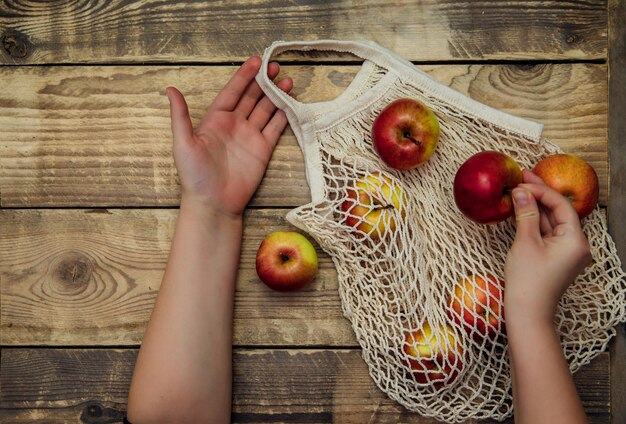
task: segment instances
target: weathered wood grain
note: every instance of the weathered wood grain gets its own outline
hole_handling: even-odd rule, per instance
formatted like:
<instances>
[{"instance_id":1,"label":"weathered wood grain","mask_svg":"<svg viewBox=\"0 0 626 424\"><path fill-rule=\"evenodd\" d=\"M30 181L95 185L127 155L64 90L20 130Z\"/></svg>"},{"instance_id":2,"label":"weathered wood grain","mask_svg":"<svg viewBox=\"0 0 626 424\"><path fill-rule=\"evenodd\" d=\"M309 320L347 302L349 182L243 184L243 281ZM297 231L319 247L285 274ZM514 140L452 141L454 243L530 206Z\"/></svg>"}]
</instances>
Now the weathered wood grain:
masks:
<instances>
[{"instance_id":1,"label":"weathered wood grain","mask_svg":"<svg viewBox=\"0 0 626 424\"><path fill-rule=\"evenodd\" d=\"M5 345L119 345L140 344L163 275L178 210L2 210L0 214L0 227L4 230L0 242L0 291L1 327L0 344ZM262 240L269 232L281 229L296 230L284 221L286 210L253 210L246 214L240 269L236 286L234 343L238 345L313 345L352 346L356 344L349 322L343 318L337 288L337 276L331 259L319 250L320 271L313 284L297 293L282 293L271 291L258 278L255 271L256 252Z\"/></svg>"},{"instance_id":2,"label":"weathered wood grain","mask_svg":"<svg viewBox=\"0 0 626 424\"><path fill-rule=\"evenodd\" d=\"M437 421L411 413L384 395L371 380L358 350L235 350L233 360L233 422L242 423L315 422L320 423L437 423ZM7 423L40 422L76 422L93 423L118 422L124 414L129 385L137 350L93 349L2 349L0 379L3 389L0 395L0 420ZM609 356L605 352L577 373L574 378L585 409L592 423L609 423Z\"/></svg>"},{"instance_id":3,"label":"weathered wood grain","mask_svg":"<svg viewBox=\"0 0 626 424\"><path fill-rule=\"evenodd\" d=\"M504 2L458 1L401 1L391 3L383 0L322 2L310 0L287 1L237 0L225 3L185 1L161 2L156 0L122 1L41 2L29 0L14 0L0 3L0 64L172 62L216 62L239 61L252 54L260 54L273 40L338 38L343 39L369 39L394 50L410 60L425 61L441 60L532 59L597 59L606 57L606 0L558 1L517 0Z\"/></svg>"},{"instance_id":4,"label":"weathered wood grain","mask_svg":"<svg viewBox=\"0 0 626 424\"><path fill-rule=\"evenodd\" d=\"M622 265L626 264L626 185L626 35L626 2L617 0L609 0L609 114L608 143L610 163L610 179L611 195L608 201L608 218L609 230L616 244ZM622 323L617 326L617 334L611 345L611 374L612 424L626 423L626 323Z\"/></svg>"},{"instance_id":5,"label":"weathered wood grain","mask_svg":"<svg viewBox=\"0 0 626 424\"><path fill-rule=\"evenodd\" d=\"M0 67L0 85L11 88L0 92L0 203L4 207L65 206L149 206L178 204L179 188L171 154L168 106L163 89L168 85L176 85L187 95L193 120L197 122L208 104L234 71L233 67ZM606 132L607 126L607 66L592 64L545 64L533 66L501 65L432 65L420 67L442 82L484 103L514 114L543 122L546 136L567 151L579 154L595 167L601 182L601 203L606 203L608 181ZM303 159L292 132L288 129L279 143L262 183L251 204L257 206L294 206L310 201L304 171ZM310 102L334 98L348 85L358 68L351 66L287 66L282 73L295 79L295 92L301 101Z\"/></svg>"}]
</instances>

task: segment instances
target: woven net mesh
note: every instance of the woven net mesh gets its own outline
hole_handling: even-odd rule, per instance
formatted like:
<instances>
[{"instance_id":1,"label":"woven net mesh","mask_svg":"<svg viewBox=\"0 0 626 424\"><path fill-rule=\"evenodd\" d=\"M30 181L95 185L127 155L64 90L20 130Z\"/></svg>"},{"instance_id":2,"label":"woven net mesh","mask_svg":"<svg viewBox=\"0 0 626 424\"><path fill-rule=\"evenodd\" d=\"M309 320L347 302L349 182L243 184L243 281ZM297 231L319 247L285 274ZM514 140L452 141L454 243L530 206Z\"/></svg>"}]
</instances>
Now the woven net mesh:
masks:
<instances>
[{"instance_id":1,"label":"woven net mesh","mask_svg":"<svg viewBox=\"0 0 626 424\"><path fill-rule=\"evenodd\" d=\"M494 150L510 155L522 168L531 168L542 158L561 150L546 140L537 141L468 113L421 88L420 84L406 76L396 79L381 95L368 102L356 102L351 112L323 129L316 124L309 136L319 152L316 168L323 185L323 199L290 211L286 217L291 223L309 233L331 257L338 271L340 296L345 317L350 320L371 376L379 388L408 409L448 422L459 422L471 418L503 419L512 414L512 395L505 326L498 314L489 317L467 308L454 309L451 304L463 305L468 298L482 306L496 310L503 307L504 261L516 233L511 219L494 225L476 224L463 216L455 206L452 191L455 172L468 157L481 151ZM593 261L564 294L558 306L555 322L570 369L574 372L605 349L617 323L625 319L625 280L613 241L607 233L605 219L600 209L583 220L583 229L590 243ZM371 136L372 121L384 107L398 98L414 98L426 104L437 116L441 129L439 141L434 155L416 170L400 171L387 167L373 150ZM377 84L389 70L369 64L369 73L352 92L351 97L357 98ZM308 108L314 121L332 111L331 103ZM494 281L495 292L486 289L485 281ZM462 324L468 316L474 320L473 325ZM485 337L476 328L487 329ZM472 284L458 284L466 279Z\"/></svg>"}]
</instances>

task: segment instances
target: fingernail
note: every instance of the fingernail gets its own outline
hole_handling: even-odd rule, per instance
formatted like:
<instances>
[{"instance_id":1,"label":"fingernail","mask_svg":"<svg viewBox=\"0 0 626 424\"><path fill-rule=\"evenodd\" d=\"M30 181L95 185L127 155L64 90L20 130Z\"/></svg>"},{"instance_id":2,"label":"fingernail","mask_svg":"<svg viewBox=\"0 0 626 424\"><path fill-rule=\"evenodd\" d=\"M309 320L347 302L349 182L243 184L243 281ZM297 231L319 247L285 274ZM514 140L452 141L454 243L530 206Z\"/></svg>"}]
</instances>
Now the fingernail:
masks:
<instances>
[{"instance_id":1,"label":"fingernail","mask_svg":"<svg viewBox=\"0 0 626 424\"><path fill-rule=\"evenodd\" d=\"M169 91L169 87L167 87L165 91L166 91L166 97L167 97L169 102L171 103L171 101Z\"/></svg>"},{"instance_id":2,"label":"fingernail","mask_svg":"<svg viewBox=\"0 0 626 424\"><path fill-rule=\"evenodd\" d=\"M514 189L512 193L513 199L516 206L523 206L527 205L529 201L528 197L528 193L523 189L519 188L521 189Z\"/></svg>"}]
</instances>

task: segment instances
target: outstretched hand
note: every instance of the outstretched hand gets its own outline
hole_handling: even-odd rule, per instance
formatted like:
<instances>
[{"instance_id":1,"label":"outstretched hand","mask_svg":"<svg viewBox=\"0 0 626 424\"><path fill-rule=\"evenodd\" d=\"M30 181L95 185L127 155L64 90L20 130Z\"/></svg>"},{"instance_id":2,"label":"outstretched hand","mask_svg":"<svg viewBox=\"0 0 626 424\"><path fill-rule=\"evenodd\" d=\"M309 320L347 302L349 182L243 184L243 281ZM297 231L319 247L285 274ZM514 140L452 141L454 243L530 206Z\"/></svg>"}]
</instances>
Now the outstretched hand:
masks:
<instances>
[{"instance_id":1,"label":"outstretched hand","mask_svg":"<svg viewBox=\"0 0 626 424\"><path fill-rule=\"evenodd\" d=\"M558 301L567 288L591 261L589 244L582 230L578 216L568 199L549 187L536 175L526 169L523 174L524 182L513 190L513 195L517 228L516 235L505 264L506 289L505 296L505 309L507 313L507 322L513 314L536 317L544 321L552 323Z\"/></svg>"},{"instance_id":2,"label":"outstretched hand","mask_svg":"<svg viewBox=\"0 0 626 424\"><path fill-rule=\"evenodd\" d=\"M183 96L176 88L168 87L167 92L170 105L174 158L182 188L182 203L191 203L210 208L216 212L232 216L240 216L260 183L274 148L287 123L285 112L277 109L264 94L254 78L261 66L261 57L253 56L243 64L213 101L195 131L192 126L187 105ZM277 83L278 87L286 92L290 91L293 85L291 79L286 78ZM267 75L273 80L279 72L279 64L270 62Z\"/></svg>"}]
</instances>

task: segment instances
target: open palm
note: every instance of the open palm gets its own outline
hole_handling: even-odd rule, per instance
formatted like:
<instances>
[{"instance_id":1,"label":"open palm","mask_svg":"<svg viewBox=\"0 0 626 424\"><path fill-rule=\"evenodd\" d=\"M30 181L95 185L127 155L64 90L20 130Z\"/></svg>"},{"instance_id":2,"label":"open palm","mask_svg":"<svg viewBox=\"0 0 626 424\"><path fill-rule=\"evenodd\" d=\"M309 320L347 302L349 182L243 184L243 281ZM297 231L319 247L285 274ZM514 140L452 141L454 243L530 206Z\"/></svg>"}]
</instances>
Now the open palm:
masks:
<instances>
[{"instance_id":1,"label":"open palm","mask_svg":"<svg viewBox=\"0 0 626 424\"><path fill-rule=\"evenodd\" d=\"M287 119L283 111L277 109L264 94L254 79L261 65L261 59L255 55L243 64L214 100L194 132L185 99L179 91L171 87L167 89L170 106L174 144L174 158L181 182L183 201L188 200L208 206L219 212L235 215L240 215L259 185L277 141L287 124ZM278 64L272 62L268 68L268 76L273 80L280 70ZM276 85L287 93L292 87L292 80L284 79Z\"/></svg>"}]
</instances>

